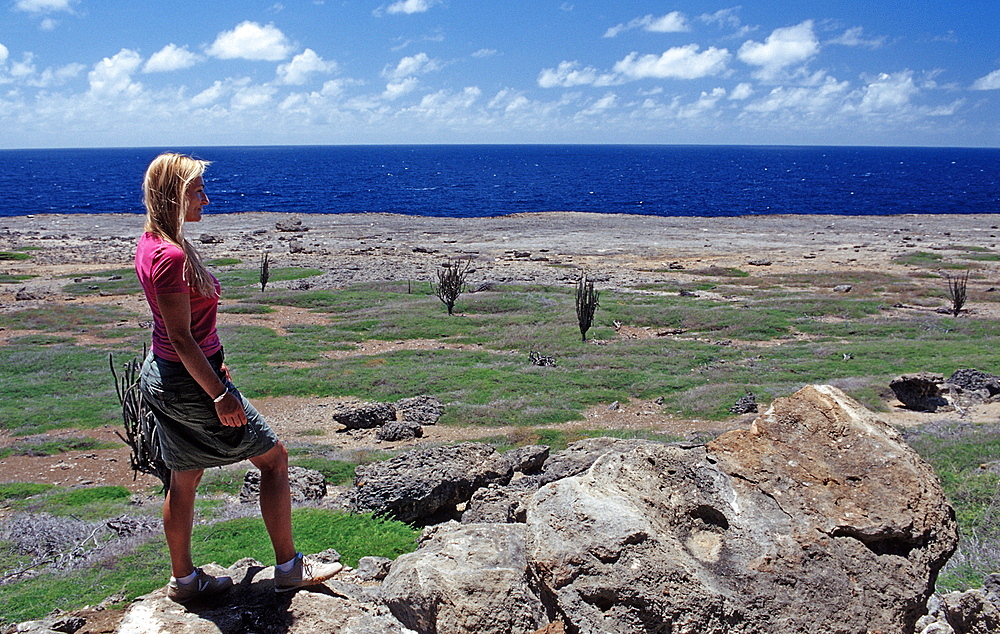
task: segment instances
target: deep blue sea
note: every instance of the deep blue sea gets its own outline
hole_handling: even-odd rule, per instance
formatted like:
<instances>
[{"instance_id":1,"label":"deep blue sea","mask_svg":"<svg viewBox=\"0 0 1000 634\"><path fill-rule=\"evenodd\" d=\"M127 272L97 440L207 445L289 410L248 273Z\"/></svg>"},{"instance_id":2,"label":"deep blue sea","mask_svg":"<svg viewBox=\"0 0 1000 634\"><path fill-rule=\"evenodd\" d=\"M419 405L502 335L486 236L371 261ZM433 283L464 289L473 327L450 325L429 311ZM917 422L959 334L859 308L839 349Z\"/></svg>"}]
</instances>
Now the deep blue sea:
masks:
<instances>
[{"instance_id":1,"label":"deep blue sea","mask_svg":"<svg viewBox=\"0 0 1000 634\"><path fill-rule=\"evenodd\" d=\"M425 216L467 217L504 215L521 212L574 211L672 216L725 216L780 213L801 214L882 215L908 213L1000 213L1000 149L843 147L502 145L449 145L445 146L299 146L174 148L214 162L205 176L211 213L266 211L305 213L385 212ZM144 168L160 149L110 149L0 150L0 216L52 213L142 213L140 186Z\"/></svg>"}]
</instances>

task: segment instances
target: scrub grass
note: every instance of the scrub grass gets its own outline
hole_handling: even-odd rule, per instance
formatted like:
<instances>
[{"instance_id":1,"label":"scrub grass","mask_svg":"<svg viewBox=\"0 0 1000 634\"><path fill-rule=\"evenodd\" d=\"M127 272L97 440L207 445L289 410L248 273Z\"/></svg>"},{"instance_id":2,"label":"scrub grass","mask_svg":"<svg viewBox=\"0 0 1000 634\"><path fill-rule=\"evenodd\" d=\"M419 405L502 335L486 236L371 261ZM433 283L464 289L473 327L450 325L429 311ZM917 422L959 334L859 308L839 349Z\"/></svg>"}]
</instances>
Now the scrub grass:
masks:
<instances>
[{"instance_id":1,"label":"scrub grass","mask_svg":"<svg viewBox=\"0 0 1000 634\"><path fill-rule=\"evenodd\" d=\"M937 586L938 591L948 591L982 587L985 574L1000 570L1000 425L976 425L958 422L931 425L919 430L909 430L907 439L910 445L933 466L948 497L955 509L960 531L959 549L942 571Z\"/></svg>"},{"instance_id":2,"label":"scrub grass","mask_svg":"<svg viewBox=\"0 0 1000 634\"><path fill-rule=\"evenodd\" d=\"M12 456L49 456L70 451L107 449L116 447L121 445L101 441L89 437L61 438L53 439L46 436L37 436L19 439L10 446L0 449L0 460Z\"/></svg>"},{"instance_id":3,"label":"scrub grass","mask_svg":"<svg viewBox=\"0 0 1000 634\"><path fill-rule=\"evenodd\" d=\"M46 572L34 577L0 586L0 623L14 623L43 617L54 609L69 611L100 603L110 595L117 595L119 606L164 585L169 578L170 564L164 539L158 534L135 547L98 559L96 564L53 572ZM302 552L313 553L336 547L345 565L356 566L362 556L382 556L392 558L415 549L418 531L401 523L367 514L356 515L311 508L293 509L292 520L297 546ZM214 562L227 567L243 557L252 557L266 565L273 565L273 553L261 518L238 518L194 527L192 541L193 558L199 562Z\"/></svg>"},{"instance_id":4,"label":"scrub grass","mask_svg":"<svg viewBox=\"0 0 1000 634\"><path fill-rule=\"evenodd\" d=\"M80 296L99 294L106 295L128 295L142 292L137 276L133 268L118 269L95 273L85 276L78 276L74 278L79 280L63 287L63 291L71 295Z\"/></svg>"}]
</instances>

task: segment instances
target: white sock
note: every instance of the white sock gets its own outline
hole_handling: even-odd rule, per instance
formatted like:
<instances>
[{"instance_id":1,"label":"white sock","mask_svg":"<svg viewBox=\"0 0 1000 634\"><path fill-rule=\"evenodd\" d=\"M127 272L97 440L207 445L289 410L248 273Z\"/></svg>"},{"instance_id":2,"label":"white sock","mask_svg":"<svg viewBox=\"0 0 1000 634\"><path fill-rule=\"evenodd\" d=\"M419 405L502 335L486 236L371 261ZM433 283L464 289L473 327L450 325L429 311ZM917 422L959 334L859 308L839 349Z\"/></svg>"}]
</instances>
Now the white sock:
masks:
<instances>
[{"instance_id":1,"label":"white sock","mask_svg":"<svg viewBox=\"0 0 1000 634\"><path fill-rule=\"evenodd\" d=\"M292 570L296 561L299 557L299 554L295 554L297 555L287 562L281 564L277 564L276 567L279 571L284 572L288 572Z\"/></svg>"},{"instance_id":2,"label":"white sock","mask_svg":"<svg viewBox=\"0 0 1000 634\"><path fill-rule=\"evenodd\" d=\"M197 575L197 570L196 570L186 576L181 578L173 578L174 581L182 585L187 585L191 583L196 579Z\"/></svg>"}]
</instances>

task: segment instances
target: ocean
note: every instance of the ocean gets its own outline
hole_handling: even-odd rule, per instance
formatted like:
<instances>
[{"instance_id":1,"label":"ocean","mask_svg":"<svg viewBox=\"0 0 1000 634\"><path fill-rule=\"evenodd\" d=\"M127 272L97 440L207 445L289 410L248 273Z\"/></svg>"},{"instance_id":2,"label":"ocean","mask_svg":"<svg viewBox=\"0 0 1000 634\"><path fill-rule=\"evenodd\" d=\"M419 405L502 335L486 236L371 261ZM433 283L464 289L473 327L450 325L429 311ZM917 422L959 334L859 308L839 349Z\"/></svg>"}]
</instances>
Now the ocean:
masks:
<instances>
[{"instance_id":1,"label":"ocean","mask_svg":"<svg viewBox=\"0 0 1000 634\"><path fill-rule=\"evenodd\" d=\"M172 148L213 162L205 178L211 202L206 213L266 211L306 214L380 212L426 216L479 217L528 212L564 211L671 216L729 216L763 214L889 215L910 213L955 214L1000 212L1000 149L943 148L583 145L447 145L439 146L289 146ZM105 149L1 150L0 155L0 216L57 213L143 213L140 187L144 168L163 148L117 148Z\"/></svg>"}]
</instances>

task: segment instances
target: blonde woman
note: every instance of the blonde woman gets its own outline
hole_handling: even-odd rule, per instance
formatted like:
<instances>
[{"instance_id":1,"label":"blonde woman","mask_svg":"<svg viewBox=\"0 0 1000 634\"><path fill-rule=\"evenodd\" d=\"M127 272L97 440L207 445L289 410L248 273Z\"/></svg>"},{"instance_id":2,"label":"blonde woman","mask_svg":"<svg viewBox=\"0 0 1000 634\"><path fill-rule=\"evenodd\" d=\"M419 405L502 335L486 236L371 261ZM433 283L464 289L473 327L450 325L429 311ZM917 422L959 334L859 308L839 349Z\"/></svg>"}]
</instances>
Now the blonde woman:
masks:
<instances>
[{"instance_id":1,"label":"blonde woman","mask_svg":"<svg viewBox=\"0 0 1000 634\"><path fill-rule=\"evenodd\" d=\"M202 176L209 162L169 152L154 158L145 175L142 192L147 213L144 231L136 247L135 268L153 315L152 347L140 373L140 389L153 412L163 459L172 472L163 510L164 529L171 560L172 576L166 591L171 599L183 603L224 593L234 585L230 577L213 577L194 566L190 549L196 489L206 468L230 464L247 459L261 470L260 509L276 556L274 590L282 592L320 583L341 571L342 565L309 563L295 548L292 535L287 451L266 422L232 384L216 327L216 317L221 288L215 277L206 269L194 246L184 238L184 223L201 221L203 207L209 203Z\"/></svg>"}]
</instances>

